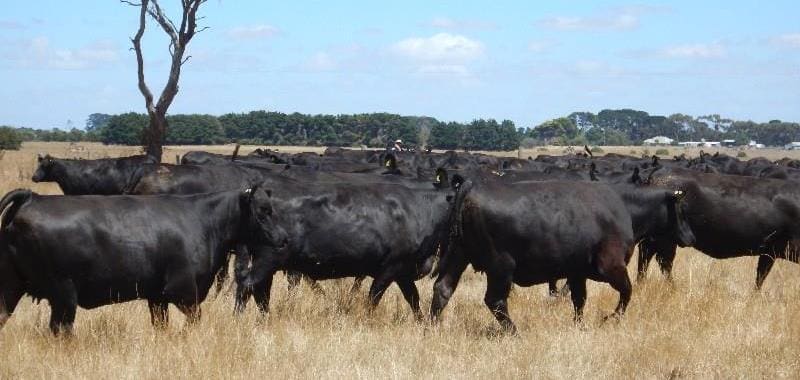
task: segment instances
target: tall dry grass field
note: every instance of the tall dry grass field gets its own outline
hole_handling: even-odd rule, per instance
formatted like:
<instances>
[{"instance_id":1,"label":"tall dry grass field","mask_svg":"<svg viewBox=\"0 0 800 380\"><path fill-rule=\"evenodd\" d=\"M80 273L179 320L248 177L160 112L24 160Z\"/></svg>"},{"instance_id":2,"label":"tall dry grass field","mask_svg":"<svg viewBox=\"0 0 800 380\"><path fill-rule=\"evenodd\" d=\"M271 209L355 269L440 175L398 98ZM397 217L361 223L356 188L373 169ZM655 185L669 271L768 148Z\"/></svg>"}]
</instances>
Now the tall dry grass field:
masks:
<instances>
[{"instance_id":1,"label":"tall dry grass field","mask_svg":"<svg viewBox=\"0 0 800 380\"><path fill-rule=\"evenodd\" d=\"M171 306L171 325L165 332L152 329L144 301L78 311L73 339L53 338L47 327L49 308L25 298L0 334L0 378L265 378L733 378L800 378L800 266L782 261L777 263L760 294L753 291L756 259L713 260L691 249L681 249L676 260L674 284L667 283L653 267L646 281L635 283L634 294L628 313L618 322L602 323L602 317L613 310L618 296L607 284L590 283L585 326L578 328L572 322L571 302L547 298L545 286L513 289L509 308L520 330L519 337L497 336L497 324L483 304L485 277L468 269L444 315L444 322L435 328L416 323L396 286L389 289L377 311L368 315L362 298L353 299L347 294L352 280L324 281L325 295L317 295L305 285L290 295L280 274L274 284L271 314L260 324L252 307L241 318L232 318L233 299L230 288L218 297L210 297L202 306L202 320L195 328L183 329L183 316ZM56 185L30 183L36 152L47 151L59 156L116 156L135 153L136 149L86 145L88 152L62 144L26 144L20 152L6 152L0 163L0 189L4 192L19 187L30 187L41 193L59 193ZM430 302L432 281L428 279L418 282L424 306ZM171 147L164 155L171 158L189 147ZM635 277L635 264L629 265L630 276ZM227 152L233 147L227 146L212 149Z\"/></svg>"}]
</instances>

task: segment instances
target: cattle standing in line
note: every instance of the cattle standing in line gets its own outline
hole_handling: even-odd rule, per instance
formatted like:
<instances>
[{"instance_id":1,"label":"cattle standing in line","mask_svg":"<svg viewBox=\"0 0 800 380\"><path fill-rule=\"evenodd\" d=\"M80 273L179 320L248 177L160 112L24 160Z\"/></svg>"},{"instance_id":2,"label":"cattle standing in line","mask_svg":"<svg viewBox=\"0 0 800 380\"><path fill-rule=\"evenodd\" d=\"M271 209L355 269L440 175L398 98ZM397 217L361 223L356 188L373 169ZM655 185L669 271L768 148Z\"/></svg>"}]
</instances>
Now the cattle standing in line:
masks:
<instances>
[{"instance_id":1,"label":"cattle standing in line","mask_svg":"<svg viewBox=\"0 0 800 380\"><path fill-rule=\"evenodd\" d=\"M775 259L785 259L795 262L799 262L800 238L800 190L795 182L790 181L740 176L702 173L685 169L674 168L667 170L659 170L652 174L651 181L654 185L682 188L687 193L684 205L686 218L696 236L695 249L715 258L729 258L747 256L759 256L756 278L756 288L760 289L773 265ZM670 278L676 249L675 241L667 237L646 240L640 248L639 279L644 277L650 260L655 254L664 274Z\"/></svg>"},{"instance_id":2,"label":"cattle standing in line","mask_svg":"<svg viewBox=\"0 0 800 380\"><path fill-rule=\"evenodd\" d=\"M170 302L187 315L188 324L196 322L200 316L200 304L206 297L215 275L223 264L229 251L238 244L260 244L270 240L260 236L271 232L258 225L257 215L269 206L268 199L254 199L250 190L183 196L166 195L152 196L41 196L26 190L16 190L7 194L0 202L0 210L7 209L0 226L0 328L12 314L20 298L26 294L38 299L47 299L51 307L50 329L56 334L71 331L77 307L90 308L138 299L147 299L153 325L165 325L168 319L167 307Z\"/></svg>"},{"instance_id":3,"label":"cattle standing in line","mask_svg":"<svg viewBox=\"0 0 800 380\"><path fill-rule=\"evenodd\" d=\"M121 195L129 182L135 180L134 176L141 173L140 169L142 165L156 163L151 157L144 155L117 158L86 160L59 159L47 155L43 156L38 155L38 166L32 178L32 182L57 182L65 195Z\"/></svg>"},{"instance_id":4,"label":"cattle standing in line","mask_svg":"<svg viewBox=\"0 0 800 380\"><path fill-rule=\"evenodd\" d=\"M556 278L567 278L575 310L575 320L581 320L586 296L586 279L609 283L621 295L614 316L623 314L631 297L631 284L627 274L626 266L638 236L659 228L682 235L687 242L691 242L691 232L679 227L679 217L674 213L675 195L663 190L653 190L645 194L629 193L626 200L609 186L601 184L552 181L509 184L487 182L475 187L466 197L461 215L456 219L462 222L453 229L461 232L447 255L440 258L431 309L431 319L437 320L453 293L466 266L470 264L487 275L486 305L504 329L513 333L516 329L508 313L507 299L512 283L522 286L544 283ZM673 226L662 226L652 223L661 220L669 221Z\"/></svg>"},{"instance_id":5,"label":"cattle standing in line","mask_svg":"<svg viewBox=\"0 0 800 380\"><path fill-rule=\"evenodd\" d=\"M430 272L437 248L446 251L452 216L471 186L470 181L462 185L457 180L455 193L445 189L422 190L379 183L365 184L337 183L313 184L298 182L291 186L286 182L278 188L268 202L272 212L262 214L267 228L272 231L273 245L280 247L253 253L253 265L243 282L237 310L242 310L251 290L261 313L267 313L272 277L277 270L296 270L316 280L370 275L374 279L369 290L370 305L376 306L388 286L396 282L415 315L420 319L419 296L414 281Z\"/></svg>"}]
</instances>

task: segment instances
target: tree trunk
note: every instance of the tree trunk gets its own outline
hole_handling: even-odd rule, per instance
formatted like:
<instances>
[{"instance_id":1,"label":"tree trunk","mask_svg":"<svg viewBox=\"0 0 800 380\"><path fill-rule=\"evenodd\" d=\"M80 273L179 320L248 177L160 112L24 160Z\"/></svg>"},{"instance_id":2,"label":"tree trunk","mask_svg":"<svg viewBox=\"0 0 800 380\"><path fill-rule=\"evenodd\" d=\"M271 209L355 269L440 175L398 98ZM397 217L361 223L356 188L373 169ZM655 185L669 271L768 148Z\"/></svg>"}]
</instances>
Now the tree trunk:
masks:
<instances>
[{"instance_id":1,"label":"tree trunk","mask_svg":"<svg viewBox=\"0 0 800 380\"><path fill-rule=\"evenodd\" d=\"M160 163L161 161L163 150L163 145L167 128L167 123L166 116L158 113L151 113L148 128L144 130L145 153L156 161Z\"/></svg>"}]
</instances>

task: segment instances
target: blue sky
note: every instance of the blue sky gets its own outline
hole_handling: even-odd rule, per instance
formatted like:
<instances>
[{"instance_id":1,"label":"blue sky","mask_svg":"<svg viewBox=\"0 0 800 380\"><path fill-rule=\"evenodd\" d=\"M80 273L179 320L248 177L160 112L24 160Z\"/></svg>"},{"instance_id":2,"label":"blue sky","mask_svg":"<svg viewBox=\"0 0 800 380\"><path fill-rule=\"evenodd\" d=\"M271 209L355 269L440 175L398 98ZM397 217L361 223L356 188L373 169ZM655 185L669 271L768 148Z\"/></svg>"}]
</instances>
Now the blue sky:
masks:
<instances>
[{"instance_id":1,"label":"blue sky","mask_svg":"<svg viewBox=\"0 0 800 380\"><path fill-rule=\"evenodd\" d=\"M444 120L468 121L477 118L509 119L525 127L577 110L597 112L604 108L633 108L664 115L680 112L695 115L717 113L737 119L800 121L800 1L675 1L667 3L636 3L609 1L454 1L446 0L364 1L305 1L211 0L200 10L209 29L197 35L188 48L191 59L184 67L180 91L169 113L225 113L265 109L285 112L326 113L394 112L409 115L428 115ZM135 80L135 59L128 40L137 27L137 10L112 0L83 0L79 2L43 0L15 3L0 15L0 124L36 127L82 127L88 114L145 111ZM151 21L144 42L148 81L152 90L160 92L168 67L167 43L162 31ZM176 19L175 0L160 0Z\"/></svg>"}]
</instances>

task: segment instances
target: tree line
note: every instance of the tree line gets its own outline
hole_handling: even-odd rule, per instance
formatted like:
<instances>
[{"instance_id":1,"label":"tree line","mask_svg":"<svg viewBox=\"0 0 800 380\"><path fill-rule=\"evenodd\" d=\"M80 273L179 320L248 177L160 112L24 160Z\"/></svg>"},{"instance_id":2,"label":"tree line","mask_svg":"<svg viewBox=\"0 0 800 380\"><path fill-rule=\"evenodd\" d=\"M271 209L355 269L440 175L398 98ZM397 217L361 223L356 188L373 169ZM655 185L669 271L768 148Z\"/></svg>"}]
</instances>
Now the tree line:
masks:
<instances>
[{"instance_id":1,"label":"tree line","mask_svg":"<svg viewBox=\"0 0 800 380\"><path fill-rule=\"evenodd\" d=\"M440 121L432 117L418 116L405 116L387 113L340 115L315 115L261 111L242 113L231 113L219 116L199 114L171 115L167 117L166 145L208 145L232 142L259 145L342 146L380 148L397 139L417 148L483 150L511 150L541 145L640 145L644 139L656 136L665 136L678 141L718 141L724 139L732 139L742 146L752 140L771 146L781 146L792 141L800 141L800 124L775 120L765 123L732 120L716 115L694 117L682 114L658 116L641 111L624 109L620 110L603 110L596 114L589 112L575 112L566 116L546 121L531 128L518 127L510 120L479 119L466 123ZM136 113L112 115L96 113L89 116L84 129L74 128L68 131L58 129L0 128L0 148L11 149L21 141L94 141L109 144L142 145L145 130L149 122L148 115Z\"/></svg>"}]
</instances>

